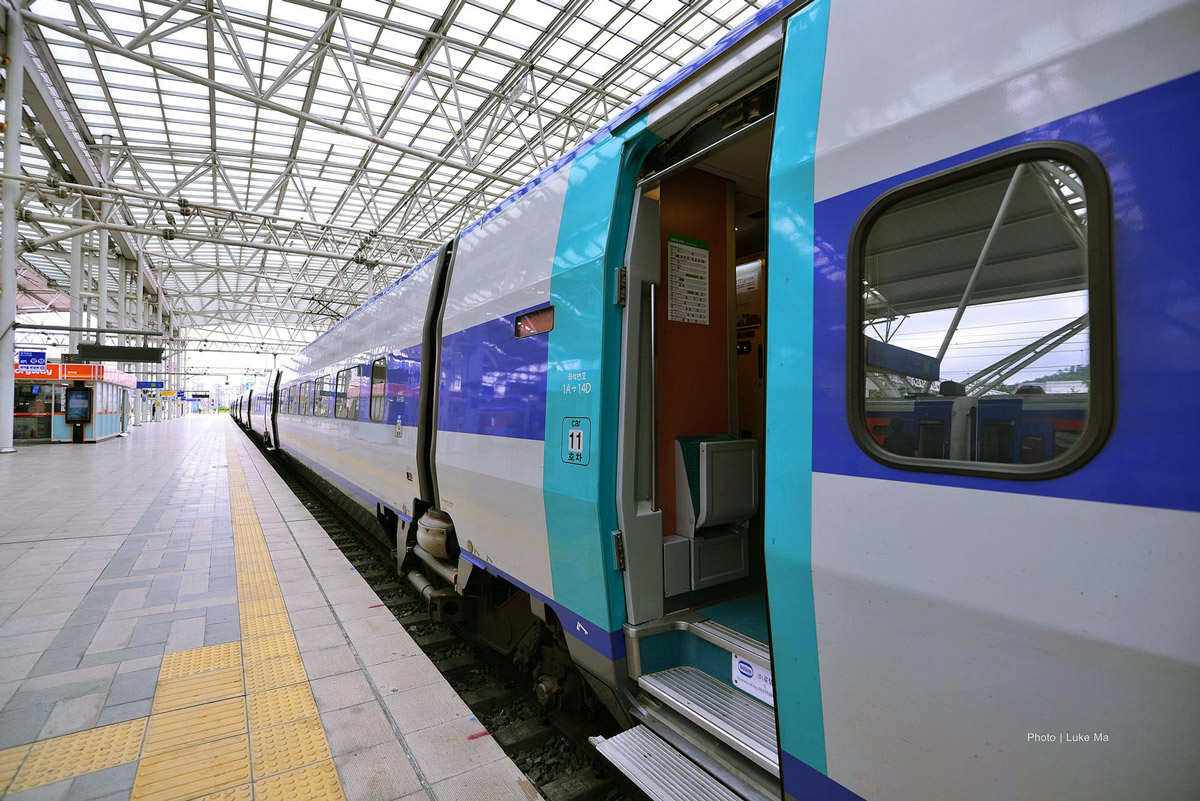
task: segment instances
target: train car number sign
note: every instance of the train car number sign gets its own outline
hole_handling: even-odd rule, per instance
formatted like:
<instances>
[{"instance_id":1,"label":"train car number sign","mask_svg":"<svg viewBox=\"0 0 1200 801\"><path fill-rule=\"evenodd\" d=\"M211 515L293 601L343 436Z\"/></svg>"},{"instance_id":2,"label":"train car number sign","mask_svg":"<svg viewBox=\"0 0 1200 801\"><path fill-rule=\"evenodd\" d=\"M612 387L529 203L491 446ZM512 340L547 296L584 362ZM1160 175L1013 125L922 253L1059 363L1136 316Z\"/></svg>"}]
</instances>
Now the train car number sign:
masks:
<instances>
[{"instance_id":1,"label":"train car number sign","mask_svg":"<svg viewBox=\"0 0 1200 801\"><path fill-rule=\"evenodd\" d=\"M564 463L585 466L590 463L590 418L564 418L562 439L561 458Z\"/></svg>"}]
</instances>

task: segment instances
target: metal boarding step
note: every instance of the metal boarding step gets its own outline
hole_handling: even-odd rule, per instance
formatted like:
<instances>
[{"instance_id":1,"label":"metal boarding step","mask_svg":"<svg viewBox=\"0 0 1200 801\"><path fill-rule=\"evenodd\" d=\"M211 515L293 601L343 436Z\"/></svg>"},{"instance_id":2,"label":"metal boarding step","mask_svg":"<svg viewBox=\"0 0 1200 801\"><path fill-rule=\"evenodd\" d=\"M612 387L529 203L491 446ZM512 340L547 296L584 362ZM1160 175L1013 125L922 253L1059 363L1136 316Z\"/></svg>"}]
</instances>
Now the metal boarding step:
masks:
<instances>
[{"instance_id":1,"label":"metal boarding step","mask_svg":"<svg viewBox=\"0 0 1200 801\"><path fill-rule=\"evenodd\" d=\"M670 745L644 726L638 726L611 738L594 737L589 740L604 757L620 770L654 801L740 801L740 797Z\"/></svg>"},{"instance_id":2,"label":"metal boarding step","mask_svg":"<svg viewBox=\"0 0 1200 801\"><path fill-rule=\"evenodd\" d=\"M772 708L723 683L701 670L690 666L679 666L660 672L639 677L637 681L641 689L762 768L778 778L779 768L775 714Z\"/></svg>"},{"instance_id":3,"label":"metal boarding step","mask_svg":"<svg viewBox=\"0 0 1200 801\"><path fill-rule=\"evenodd\" d=\"M689 624L686 628L694 635L728 651L752 659L761 664L770 664L770 649L766 644L711 619L703 619Z\"/></svg>"}]
</instances>

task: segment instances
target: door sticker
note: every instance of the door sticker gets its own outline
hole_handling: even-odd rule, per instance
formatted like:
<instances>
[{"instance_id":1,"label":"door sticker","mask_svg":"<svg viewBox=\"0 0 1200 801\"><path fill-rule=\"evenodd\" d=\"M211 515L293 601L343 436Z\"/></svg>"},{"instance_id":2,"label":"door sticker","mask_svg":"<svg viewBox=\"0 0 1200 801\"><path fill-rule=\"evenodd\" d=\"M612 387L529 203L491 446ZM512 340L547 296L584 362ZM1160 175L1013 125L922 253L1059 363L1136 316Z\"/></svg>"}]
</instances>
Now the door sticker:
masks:
<instances>
[{"instance_id":1,"label":"door sticker","mask_svg":"<svg viewBox=\"0 0 1200 801\"><path fill-rule=\"evenodd\" d=\"M561 459L564 463L586 466L590 461L590 418L571 418L563 419Z\"/></svg>"}]
</instances>

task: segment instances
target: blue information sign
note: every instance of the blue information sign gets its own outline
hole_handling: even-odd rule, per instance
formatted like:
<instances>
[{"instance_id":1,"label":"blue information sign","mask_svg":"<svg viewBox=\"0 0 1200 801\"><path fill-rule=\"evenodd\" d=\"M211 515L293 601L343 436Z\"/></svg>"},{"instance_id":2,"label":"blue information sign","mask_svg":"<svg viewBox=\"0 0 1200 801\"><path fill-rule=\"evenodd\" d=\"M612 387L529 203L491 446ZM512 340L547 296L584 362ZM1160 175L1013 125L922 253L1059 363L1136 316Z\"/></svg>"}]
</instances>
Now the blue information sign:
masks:
<instances>
[{"instance_id":1,"label":"blue information sign","mask_svg":"<svg viewBox=\"0 0 1200 801\"><path fill-rule=\"evenodd\" d=\"M46 353L41 351L18 351L18 368L20 372L35 373L43 373L48 372L46 364Z\"/></svg>"},{"instance_id":2,"label":"blue information sign","mask_svg":"<svg viewBox=\"0 0 1200 801\"><path fill-rule=\"evenodd\" d=\"M927 381L935 381L940 379L940 361L936 358L914 351L876 340L868 337L866 341L867 346L866 361L869 366Z\"/></svg>"},{"instance_id":3,"label":"blue information sign","mask_svg":"<svg viewBox=\"0 0 1200 801\"><path fill-rule=\"evenodd\" d=\"M137 389L162 389L165 383L161 381L137 381Z\"/></svg>"}]
</instances>

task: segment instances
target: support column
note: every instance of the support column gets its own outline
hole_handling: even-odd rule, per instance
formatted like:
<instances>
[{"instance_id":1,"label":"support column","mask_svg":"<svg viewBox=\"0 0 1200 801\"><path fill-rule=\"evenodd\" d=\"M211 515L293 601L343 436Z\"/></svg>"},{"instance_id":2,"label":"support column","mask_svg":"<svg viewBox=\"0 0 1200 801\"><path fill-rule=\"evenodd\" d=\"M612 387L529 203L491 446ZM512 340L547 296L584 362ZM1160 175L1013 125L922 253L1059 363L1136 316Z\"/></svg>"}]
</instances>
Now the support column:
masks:
<instances>
[{"instance_id":1,"label":"support column","mask_svg":"<svg viewBox=\"0 0 1200 801\"><path fill-rule=\"evenodd\" d=\"M165 386L168 391L175 392L176 367L175 343L173 337L168 340L168 347L167 356L164 364L165 368ZM174 418L174 393L166 401L164 405L166 410L165 419L170 420Z\"/></svg>"},{"instance_id":2,"label":"support column","mask_svg":"<svg viewBox=\"0 0 1200 801\"><path fill-rule=\"evenodd\" d=\"M110 236L107 228L103 227L99 230L98 287L98 301L97 326L100 330L96 339L97 344L107 344L107 336L104 332L107 328L108 304L108 286L109 278L108 263ZM111 135L104 134L101 164L103 172L100 183L102 187L106 187L109 176ZM111 205L107 199L101 203L100 220L102 226L108 224Z\"/></svg>"},{"instance_id":3,"label":"support column","mask_svg":"<svg viewBox=\"0 0 1200 801\"><path fill-rule=\"evenodd\" d=\"M167 338L163 339L163 358L160 367L160 374L158 379L163 385L159 392L159 401L158 416L161 421L169 420L169 402L165 394L171 389L170 380L171 358L171 341Z\"/></svg>"},{"instance_id":4,"label":"support column","mask_svg":"<svg viewBox=\"0 0 1200 801\"><path fill-rule=\"evenodd\" d=\"M135 291L135 314L136 326L138 330L145 330L144 276L145 264L144 254L139 241L137 253L137 267ZM144 390L135 389L135 402L134 425L140 427L143 423L143 417L145 404L142 399ZM142 365L138 365L140 374Z\"/></svg>"},{"instance_id":5,"label":"support column","mask_svg":"<svg viewBox=\"0 0 1200 801\"><path fill-rule=\"evenodd\" d=\"M117 327L123 329L128 328L127 309L128 285L129 277L127 260L122 256L117 256L117 268L119 277L117 301ZM127 345L127 335L120 333L117 337L117 344L123 346ZM122 371L128 369L128 363L122 363L121 367Z\"/></svg>"},{"instance_id":6,"label":"support column","mask_svg":"<svg viewBox=\"0 0 1200 801\"><path fill-rule=\"evenodd\" d=\"M86 327L92 327L90 316L94 308L94 290L92 278L93 268L93 258L94 254L91 247L94 232L90 232L82 236L83 250L81 257L81 326ZM80 332L78 339L82 340L84 335Z\"/></svg>"},{"instance_id":7,"label":"support column","mask_svg":"<svg viewBox=\"0 0 1200 801\"><path fill-rule=\"evenodd\" d=\"M70 302L69 323L71 327L77 328L82 326L83 309L83 300L81 296L83 289L83 269L82 264L84 235L71 237L70 265ZM77 353L80 336L79 331L70 331L69 336L69 353ZM82 219L82 199L78 199L75 204L72 216L78 219Z\"/></svg>"},{"instance_id":8,"label":"support column","mask_svg":"<svg viewBox=\"0 0 1200 801\"><path fill-rule=\"evenodd\" d=\"M14 362L17 282L16 278L17 210L22 194L22 183L14 179L5 179L3 183L3 211L0 220L0 453L14 453L13 442L15 389ZM14 4L7 14L7 52L9 63L6 72L5 101L5 116L4 173L19 176L21 168L21 134L25 54L23 22L18 5Z\"/></svg>"},{"instance_id":9,"label":"support column","mask_svg":"<svg viewBox=\"0 0 1200 801\"><path fill-rule=\"evenodd\" d=\"M154 366L154 382L163 381L163 371L167 354L167 342L165 337L160 337L160 344L163 348L163 360ZM163 420L164 409L162 401L162 390L156 388L153 402L155 409L153 419L157 422ZM162 333L162 304L163 298L160 290L156 300L157 324L156 330Z\"/></svg>"},{"instance_id":10,"label":"support column","mask_svg":"<svg viewBox=\"0 0 1200 801\"><path fill-rule=\"evenodd\" d=\"M187 394L188 351L185 344L181 349L181 356L180 389L185 398ZM185 401L181 403L181 414L186 414L189 404Z\"/></svg>"}]
</instances>

